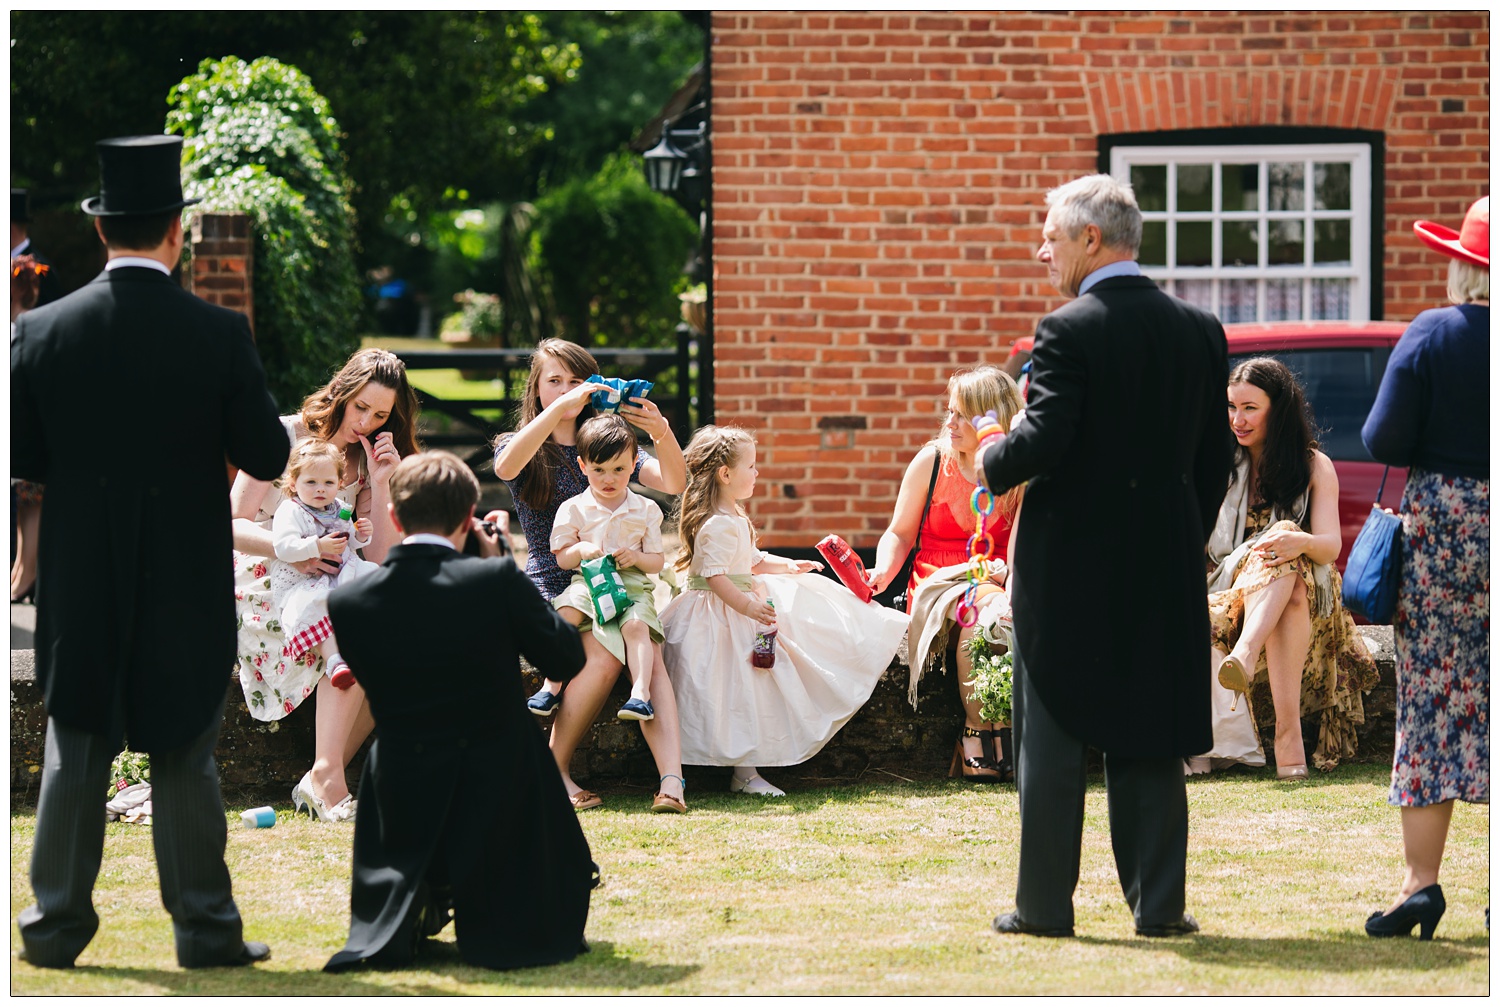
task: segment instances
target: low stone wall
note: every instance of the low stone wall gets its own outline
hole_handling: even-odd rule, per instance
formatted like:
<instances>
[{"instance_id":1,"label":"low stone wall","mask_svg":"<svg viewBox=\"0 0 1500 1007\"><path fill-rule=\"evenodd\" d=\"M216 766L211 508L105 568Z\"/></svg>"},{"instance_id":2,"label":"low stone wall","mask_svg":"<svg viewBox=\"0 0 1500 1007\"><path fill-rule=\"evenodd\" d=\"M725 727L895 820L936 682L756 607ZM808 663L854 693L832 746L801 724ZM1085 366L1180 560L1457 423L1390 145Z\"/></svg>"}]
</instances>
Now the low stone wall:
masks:
<instances>
[{"instance_id":1,"label":"low stone wall","mask_svg":"<svg viewBox=\"0 0 1500 1007\"><path fill-rule=\"evenodd\" d=\"M918 711L907 702L909 675L903 647L868 701L821 753L800 766L776 771L775 779L846 780L873 774L873 778L928 779L946 774L963 719L953 670L930 672L920 685ZM216 755L225 792L286 803L293 785L312 764L315 696L283 720L268 724L250 718L237 678L227 682L225 719ZM657 772L637 726L614 719L614 712L628 695L628 680L622 675L610 700L575 755L571 769L576 779L655 788ZM44 748L45 718L31 651L12 651L11 688L11 806L34 804ZM1395 694L1392 633L1389 627L1361 627L1376 653L1381 682L1364 699L1366 722L1359 730L1359 762L1388 761L1393 746ZM694 767L686 773L693 789L720 789L729 771L723 768ZM1316 742L1316 717L1303 722L1309 753ZM527 694L541 683L529 668L523 674ZM357 782L363 752L349 770L351 782ZM1272 744L1269 724L1263 733L1268 752Z\"/></svg>"}]
</instances>

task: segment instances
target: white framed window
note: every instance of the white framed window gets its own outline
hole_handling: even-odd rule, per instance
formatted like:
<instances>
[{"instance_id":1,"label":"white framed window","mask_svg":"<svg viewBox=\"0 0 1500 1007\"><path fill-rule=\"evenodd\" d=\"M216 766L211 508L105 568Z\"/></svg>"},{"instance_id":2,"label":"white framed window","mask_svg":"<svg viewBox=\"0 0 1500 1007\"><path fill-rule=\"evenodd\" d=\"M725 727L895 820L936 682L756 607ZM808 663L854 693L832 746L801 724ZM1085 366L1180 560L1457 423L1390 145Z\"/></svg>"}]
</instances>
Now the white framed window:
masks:
<instances>
[{"instance_id":1,"label":"white framed window","mask_svg":"<svg viewBox=\"0 0 1500 1007\"><path fill-rule=\"evenodd\" d=\"M1370 319L1371 249L1371 146L1363 143L1331 144L1188 146L1116 146L1110 152L1110 174L1131 183L1144 218L1139 260L1142 270L1172 294L1214 313L1224 322L1338 319L1362 321Z\"/></svg>"}]
</instances>

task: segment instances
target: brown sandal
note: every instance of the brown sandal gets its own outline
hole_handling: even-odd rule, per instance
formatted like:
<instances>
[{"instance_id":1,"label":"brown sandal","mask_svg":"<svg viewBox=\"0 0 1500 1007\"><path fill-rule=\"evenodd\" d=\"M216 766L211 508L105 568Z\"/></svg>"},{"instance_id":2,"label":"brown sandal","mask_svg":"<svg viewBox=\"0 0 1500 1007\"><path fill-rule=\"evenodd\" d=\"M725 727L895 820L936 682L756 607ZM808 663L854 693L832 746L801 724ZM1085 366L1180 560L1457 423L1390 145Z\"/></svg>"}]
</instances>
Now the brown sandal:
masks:
<instances>
[{"instance_id":1,"label":"brown sandal","mask_svg":"<svg viewBox=\"0 0 1500 1007\"><path fill-rule=\"evenodd\" d=\"M949 777L959 776L968 781L978 783L1002 783L1002 775L998 768L987 756L969 756L964 753L962 737L956 741L954 756L950 766ZM983 744L984 732L965 726L963 730L963 737L973 737L980 738Z\"/></svg>"},{"instance_id":2,"label":"brown sandal","mask_svg":"<svg viewBox=\"0 0 1500 1007\"><path fill-rule=\"evenodd\" d=\"M653 795L651 811L655 813L670 813L681 814L687 811L686 804L681 800L658 792Z\"/></svg>"},{"instance_id":3,"label":"brown sandal","mask_svg":"<svg viewBox=\"0 0 1500 1007\"><path fill-rule=\"evenodd\" d=\"M576 812L600 806L603 802L601 797L595 793L587 790L581 789L570 796L570 802Z\"/></svg>"}]
</instances>

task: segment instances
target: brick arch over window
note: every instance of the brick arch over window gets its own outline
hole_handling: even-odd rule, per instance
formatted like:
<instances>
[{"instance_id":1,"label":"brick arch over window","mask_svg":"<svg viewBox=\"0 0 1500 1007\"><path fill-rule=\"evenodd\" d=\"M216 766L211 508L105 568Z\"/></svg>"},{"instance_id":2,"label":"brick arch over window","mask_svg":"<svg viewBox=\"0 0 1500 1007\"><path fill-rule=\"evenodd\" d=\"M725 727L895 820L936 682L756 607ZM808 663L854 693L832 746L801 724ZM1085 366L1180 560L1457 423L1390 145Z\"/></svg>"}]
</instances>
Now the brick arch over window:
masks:
<instances>
[{"instance_id":1,"label":"brick arch over window","mask_svg":"<svg viewBox=\"0 0 1500 1007\"><path fill-rule=\"evenodd\" d=\"M1156 70L1089 72L1083 75L1092 123L1096 134L1125 133L1255 125L1316 126L1377 131L1387 129L1400 78L1400 70L1383 68L1334 68L1310 67L1219 70Z\"/></svg>"}]
</instances>

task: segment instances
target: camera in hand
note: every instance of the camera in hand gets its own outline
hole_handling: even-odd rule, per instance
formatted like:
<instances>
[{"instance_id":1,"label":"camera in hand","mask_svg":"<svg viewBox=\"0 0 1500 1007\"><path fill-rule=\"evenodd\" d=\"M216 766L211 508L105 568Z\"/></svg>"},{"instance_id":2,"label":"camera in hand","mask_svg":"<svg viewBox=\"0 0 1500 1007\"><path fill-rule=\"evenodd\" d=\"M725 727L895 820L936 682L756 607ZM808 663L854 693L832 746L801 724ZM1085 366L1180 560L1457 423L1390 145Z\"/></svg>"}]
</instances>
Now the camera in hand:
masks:
<instances>
[{"instance_id":1,"label":"camera in hand","mask_svg":"<svg viewBox=\"0 0 1500 1007\"><path fill-rule=\"evenodd\" d=\"M490 521L481 521L480 526L486 533L497 537L499 548L499 555L503 557L511 555L511 551L505 534L501 533L496 522ZM463 554L477 557L481 555L479 537L472 529L465 542L462 552Z\"/></svg>"}]
</instances>

